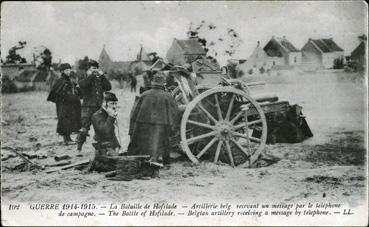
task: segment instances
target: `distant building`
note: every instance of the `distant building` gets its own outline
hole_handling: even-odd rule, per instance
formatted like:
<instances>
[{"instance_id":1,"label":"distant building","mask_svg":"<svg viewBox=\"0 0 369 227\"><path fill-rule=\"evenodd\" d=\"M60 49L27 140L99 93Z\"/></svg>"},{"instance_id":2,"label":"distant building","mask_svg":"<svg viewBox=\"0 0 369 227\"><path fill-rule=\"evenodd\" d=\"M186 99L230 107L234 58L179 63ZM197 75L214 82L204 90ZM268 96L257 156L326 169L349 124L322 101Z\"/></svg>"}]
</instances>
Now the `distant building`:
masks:
<instances>
[{"instance_id":1,"label":"distant building","mask_svg":"<svg viewBox=\"0 0 369 227\"><path fill-rule=\"evenodd\" d=\"M142 46L141 47L138 54L136 59L131 61L113 61L108 54L104 47L101 52L98 61L102 70L107 73L116 72L127 74L130 73L136 73L133 71L143 71L148 69L151 65L151 59Z\"/></svg>"},{"instance_id":2,"label":"distant building","mask_svg":"<svg viewBox=\"0 0 369 227\"><path fill-rule=\"evenodd\" d=\"M328 39L313 39L309 38L308 42L303 46L302 51L302 63L304 68L314 69L323 68L329 69L334 67L335 61L339 60L343 62L344 60L344 50L335 43L332 38Z\"/></svg>"},{"instance_id":3,"label":"distant building","mask_svg":"<svg viewBox=\"0 0 369 227\"><path fill-rule=\"evenodd\" d=\"M271 60L272 66L278 68L280 65L283 69L283 66L296 66L301 64L301 52L289 41L284 37L282 38L273 36L271 40L265 45L263 49L267 55L267 56L271 58Z\"/></svg>"},{"instance_id":4,"label":"distant building","mask_svg":"<svg viewBox=\"0 0 369 227\"><path fill-rule=\"evenodd\" d=\"M23 63L16 64L14 63L11 63L7 64L1 64L1 74L4 76L8 76L10 80L14 80L14 78L18 76L22 70L36 70L36 68L35 64Z\"/></svg>"},{"instance_id":5,"label":"distant building","mask_svg":"<svg viewBox=\"0 0 369 227\"><path fill-rule=\"evenodd\" d=\"M366 64L367 62L365 54L366 50L366 45L365 41L361 41L361 42L351 53L350 58L351 62L354 62L357 68L357 70L362 70L366 68Z\"/></svg>"},{"instance_id":6,"label":"distant building","mask_svg":"<svg viewBox=\"0 0 369 227\"><path fill-rule=\"evenodd\" d=\"M180 40L174 39L173 42L166 55L166 57L169 63L176 65L181 65L190 64L200 57L206 57L206 52L196 38L190 38L192 39L184 40Z\"/></svg>"},{"instance_id":7,"label":"distant building","mask_svg":"<svg viewBox=\"0 0 369 227\"><path fill-rule=\"evenodd\" d=\"M256 47L253 52L245 62L241 63L241 61L237 68L237 69L242 71L245 75L258 74L262 74L273 67L273 57L268 56L266 52L260 46L260 42L258 41Z\"/></svg>"}]
</instances>

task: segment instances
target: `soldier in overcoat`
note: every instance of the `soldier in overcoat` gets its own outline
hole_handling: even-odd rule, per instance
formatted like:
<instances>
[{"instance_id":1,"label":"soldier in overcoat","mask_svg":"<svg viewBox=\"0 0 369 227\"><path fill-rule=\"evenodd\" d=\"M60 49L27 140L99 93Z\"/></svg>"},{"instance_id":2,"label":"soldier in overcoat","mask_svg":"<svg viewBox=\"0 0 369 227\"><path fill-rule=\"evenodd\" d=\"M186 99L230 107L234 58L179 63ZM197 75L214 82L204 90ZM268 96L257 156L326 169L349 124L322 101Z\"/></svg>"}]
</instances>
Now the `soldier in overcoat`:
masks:
<instances>
[{"instance_id":1,"label":"soldier in overcoat","mask_svg":"<svg viewBox=\"0 0 369 227\"><path fill-rule=\"evenodd\" d=\"M175 130L175 128L178 124L178 115L179 111L176 103L173 97L164 89L165 79L164 75L160 72L154 75L151 85L151 89L142 93L132 111L131 115L129 133L131 140L128 149L128 155L150 155L151 161L160 163L169 164L169 138Z\"/></svg>"},{"instance_id":2,"label":"soldier in overcoat","mask_svg":"<svg viewBox=\"0 0 369 227\"><path fill-rule=\"evenodd\" d=\"M63 136L65 145L69 145L73 142L70 136L73 132L78 132L80 128L81 124L81 113L80 92L75 82L71 80L71 68L70 64L66 63L60 65L61 77L56 81L52 87L48 96L47 100L56 103L57 116L58 120L57 127L57 133Z\"/></svg>"}]
</instances>

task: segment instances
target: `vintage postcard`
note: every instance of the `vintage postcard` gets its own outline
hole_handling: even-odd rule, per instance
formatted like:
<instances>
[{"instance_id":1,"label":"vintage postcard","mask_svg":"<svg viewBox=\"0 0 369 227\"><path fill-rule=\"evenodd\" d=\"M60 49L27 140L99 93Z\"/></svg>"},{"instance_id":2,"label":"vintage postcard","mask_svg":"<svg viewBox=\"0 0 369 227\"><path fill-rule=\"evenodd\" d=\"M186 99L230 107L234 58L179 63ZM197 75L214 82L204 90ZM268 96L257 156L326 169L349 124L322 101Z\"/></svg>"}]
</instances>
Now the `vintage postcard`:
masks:
<instances>
[{"instance_id":1,"label":"vintage postcard","mask_svg":"<svg viewBox=\"0 0 369 227\"><path fill-rule=\"evenodd\" d=\"M201 225L284 226L368 226L368 47L368 5L363 1L179 1L90 2L86 1L60 2L5 1L1 4L1 224L5 226L197 226Z\"/></svg>"}]
</instances>

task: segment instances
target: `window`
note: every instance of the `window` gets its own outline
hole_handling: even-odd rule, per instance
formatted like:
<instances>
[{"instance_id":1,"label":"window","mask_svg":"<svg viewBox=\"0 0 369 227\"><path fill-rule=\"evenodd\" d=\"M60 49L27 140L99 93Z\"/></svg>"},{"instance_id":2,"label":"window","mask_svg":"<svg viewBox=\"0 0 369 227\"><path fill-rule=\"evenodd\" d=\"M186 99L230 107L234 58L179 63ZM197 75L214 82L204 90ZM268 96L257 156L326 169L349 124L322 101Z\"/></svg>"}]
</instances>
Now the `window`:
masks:
<instances>
[{"instance_id":1,"label":"window","mask_svg":"<svg viewBox=\"0 0 369 227\"><path fill-rule=\"evenodd\" d=\"M297 57L295 55L294 60L295 64L297 61Z\"/></svg>"}]
</instances>

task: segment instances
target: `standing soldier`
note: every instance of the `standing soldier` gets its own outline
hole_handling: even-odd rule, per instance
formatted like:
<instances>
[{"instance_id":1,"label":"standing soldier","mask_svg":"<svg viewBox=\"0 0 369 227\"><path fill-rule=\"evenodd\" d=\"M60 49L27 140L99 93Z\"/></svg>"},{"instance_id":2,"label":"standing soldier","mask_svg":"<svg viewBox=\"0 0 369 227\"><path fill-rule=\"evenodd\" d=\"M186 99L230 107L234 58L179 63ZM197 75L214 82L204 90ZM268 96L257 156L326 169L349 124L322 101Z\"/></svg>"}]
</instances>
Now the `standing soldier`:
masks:
<instances>
[{"instance_id":1,"label":"standing soldier","mask_svg":"<svg viewBox=\"0 0 369 227\"><path fill-rule=\"evenodd\" d=\"M79 81L79 85L82 93L83 100L81 116L81 128L77 140L77 150L81 152L83 144L86 140L91 123L91 118L94 113L99 110L103 101L103 95L104 91L108 91L111 90L111 85L108 79L104 75L104 73L99 69L99 65L96 61L92 60L89 63L89 68L87 71L87 76L83 79Z\"/></svg>"},{"instance_id":2,"label":"standing soldier","mask_svg":"<svg viewBox=\"0 0 369 227\"><path fill-rule=\"evenodd\" d=\"M132 111L130 123L129 134L132 137L128 149L128 154L133 155L151 155L151 161L159 163L169 164L169 138L174 131L178 123L178 107L173 97L169 93L164 91L165 77L162 73L159 72L154 75L151 84L151 89L144 92L138 100L136 105Z\"/></svg>"},{"instance_id":3,"label":"standing soldier","mask_svg":"<svg viewBox=\"0 0 369 227\"><path fill-rule=\"evenodd\" d=\"M130 91L132 92L136 92L137 80L135 76L131 74L129 74L130 79L131 83L131 85L130 83L131 87Z\"/></svg>"},{"instance_id":4,"label":"standing soldier","mask_svg":"<svg viewBox=\"0 0 369 227\"><path fill-rule=\"evenodd\" d=\"M57 127L57 133L63 136L65 145L69 145L72 141L70 137L71 133L76 132L80 129L81 121L81 105L80 101L79 92L76 86L76 82L71 81L71 68L70 64L66 63L60 65L61 77L54 84L52 87L47 100L56 103L57 116L58 120Z\"/></svg>"}]
</instances>

